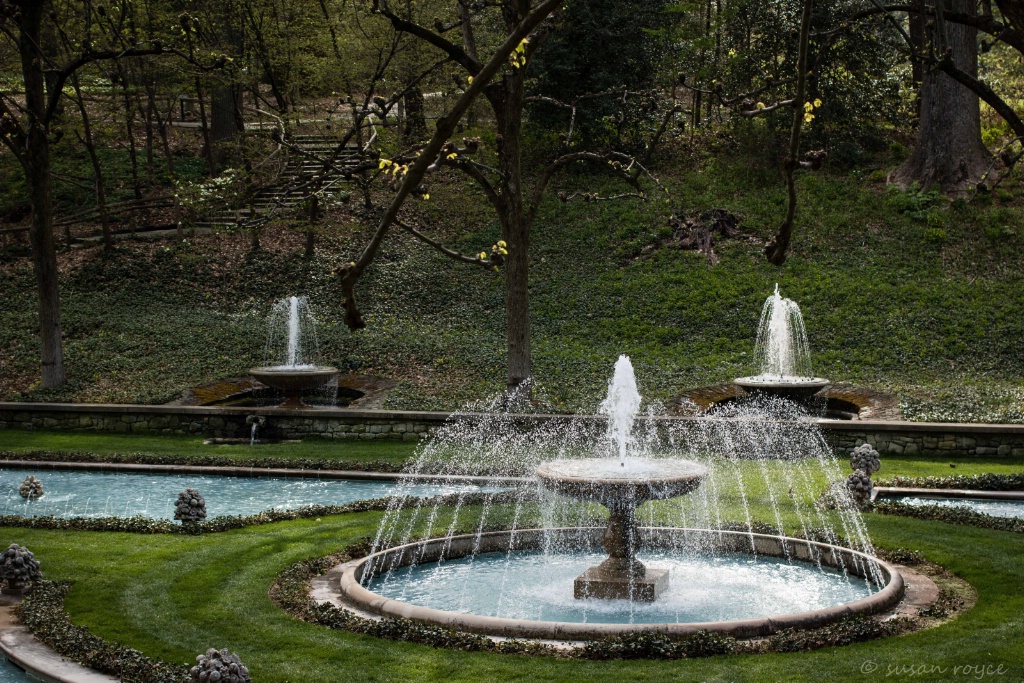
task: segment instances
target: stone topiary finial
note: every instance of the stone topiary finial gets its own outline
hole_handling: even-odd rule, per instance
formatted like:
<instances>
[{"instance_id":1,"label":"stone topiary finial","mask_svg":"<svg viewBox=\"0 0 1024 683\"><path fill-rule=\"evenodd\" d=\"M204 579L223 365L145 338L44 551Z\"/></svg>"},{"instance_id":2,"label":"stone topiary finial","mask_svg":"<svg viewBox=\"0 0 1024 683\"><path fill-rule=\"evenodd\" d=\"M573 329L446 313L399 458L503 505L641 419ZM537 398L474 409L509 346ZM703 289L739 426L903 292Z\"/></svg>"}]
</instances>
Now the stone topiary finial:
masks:
<instances>
[{"instance_id":1,"label":"stone topiary finial","mask_svg":"<svg viewBox=\"0 0 1024 683\"><path fill-rule=\"evenodd\" d=\"M851 452L850 461L851 468L855 471L862 470L866 472L870 475L880 470L881 465L878 451L873 448L870 444L865 443L857 447Z\"/></svg>"},{"instance_id":2,"label":"stone topiary finial","mask_svg":"<svg viewBox=\"0 0 1024 683\"><path fill-rule=\"evenodd\" d=\"M0 553L0 581L5 581L10 589L21 589L29 583L42 580L39 561L35 560L33 553L26 548L14 543Z\"/></svg>"},{"instance_id":3,"label":"stone topiary finial","mask_svg":"<svg viewBox=\"0 0 1024 683\"><path fill-rule=\"evenodd\" d=\"M19 485L19 494L24 498L30 500L42 497L44 493L43 487L41 482L37 477L30 475Z\"/></svg>"},{"instance_id":4,"label":"stone topiary finial","mask_svg":"<svg viewBox=\"0 0 1024 683\"><path fill-rule=\"evenodd\" d=\"M226 648L219 650L210 647L205 654L197 656L195 665L190 670L190 683L251 683L249 672L236 654L232 653Z\"/></svg>"},{"instance_id":5,"label":"stone topiary finial","mask_svg":"<svg viewBox=\"0 0 1024 683\"><path fill-rule=\"evenodd\" d=\"M207 513L205 500L198 490L191 488L187 488L179 494L175 504L174 520L179 520L183 523L196 523L206 519Z\"/></svg>"}]
</instances>

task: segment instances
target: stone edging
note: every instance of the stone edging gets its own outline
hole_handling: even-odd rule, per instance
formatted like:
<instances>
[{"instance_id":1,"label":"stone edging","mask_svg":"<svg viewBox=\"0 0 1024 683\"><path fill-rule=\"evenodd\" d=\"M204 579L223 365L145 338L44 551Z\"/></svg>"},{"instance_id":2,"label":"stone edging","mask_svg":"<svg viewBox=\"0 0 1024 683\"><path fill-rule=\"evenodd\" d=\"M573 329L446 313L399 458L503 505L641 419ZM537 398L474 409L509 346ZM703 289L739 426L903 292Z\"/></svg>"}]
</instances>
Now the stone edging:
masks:
<instances>
[{"instance_id":1,"label":"stone edging","mask_svg":"<svg viewBox=\"0 0 1024 683\"><path fill-rule=\"evenodd\" d=\"M871 497L872 501L882 498L886 498L894 496L915 496L932 499L976 499L1024 501L1024 491L995 491L956 489L919 488L903 487L892 487L880 486L874 488Z\"/></svg>"},{"instance_id":2,"label":"stone edging","mask_svg":"<svg viewBox=\"0 0 1024 683\"><path fill-rule=\"evenodd\" d=\"M20 602L20 597L3 595L0 598L0 648L4 656L20 668L43 681L63 683L116 683L119 679L87 668L73 661L63 657L42 643L23 625L16 618L13 613L13 607Z\"/></svg>"}]
</instances>

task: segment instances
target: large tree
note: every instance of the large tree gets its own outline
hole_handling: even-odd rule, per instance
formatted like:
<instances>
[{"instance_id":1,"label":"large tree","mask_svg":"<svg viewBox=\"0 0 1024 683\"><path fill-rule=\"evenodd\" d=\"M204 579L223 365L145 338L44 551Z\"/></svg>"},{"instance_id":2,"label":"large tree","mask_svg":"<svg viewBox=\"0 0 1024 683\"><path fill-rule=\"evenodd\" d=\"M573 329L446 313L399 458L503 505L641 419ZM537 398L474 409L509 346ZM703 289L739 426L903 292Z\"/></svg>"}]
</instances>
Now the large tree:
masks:
<instances>
[{"instance_id":1,"label":"large tree","mask_svg":"<svg viewBox=\"0 0 1024 683\"><path fill-rule=\"evenodd\" d=\"M500 26L501 43L486 62L477 52L472 12L460 12L462 46L444 37L444 22L435 22L435 30L416 22L407 11L394 8L385 0L375 0L375 9L390 21L393 27L434 47L464 71L459 81L467 84L457 105L437 122L437 131L428 144L405 158L383 161L396 164L404 171L402 187L385 214L373 239L357 260L340 270L347 324L354 329L366 326L355 298L355 285L376 253L387 227L394 223L454 258L488 267L500 267L504 274L508 383L511 390L530 378L532 371L529 278L531 230L547 186L556 173L576 163L593 163L618 175L636 190L619 196L644 196L638 179L647 171L638 160L615 150L587 151L577 149L572 134L567 134L562 148L534 181L525 175L522 160L524 113L528 67L544 34L533 30L559 3L547 0L535 4L530 0L502 0L498 5L499 15L491 18L490 30ZM501 229L502 240L488 253L471 258L449 251L397 216L402 202L421 182L426 174L446 166L461 171L475 181L494 210ZM496 136L494 166L478 162L474 157L480 148L475 142L460 147L445 143L476 94L482 94L493 112ZM588 94L567 103L544 97L544 101L572 111L571 120ZM624 88L616 92L623 101L632 93ZM485 3L474 12L489 9Z\"/></svg>"},{"instance_id":2,"label":"large tree","mask_svg":"<svg viewBox=\"0 0 1024 683\"><path fill-rule=\"evenodd\" d=\"M94 42L95 34L89 32L89 27L100 23L93 20L93 12L101 16L108 11L94 6L87 0L77 7L83 34L70 44L78 49L75 53L59 56L46 48L53 42L48 34L58 29L45 23L60 20L54 5L48 0L0 0L0 18L2 33L16 46L23 82L23 92L0 90L0 140L18 160L24 172L31 202L30 242L38 297L39 330L41 345L41 388L57 387L65 382L62 342L50 159L52 129L62 114L63 89L80 69L98 62L165 53L165 48L158 40L131 44L118 34L116 43L101 46Z\"/></svg>"},{"instance_id":3,"label":"large tree","mask_svg":"<svg viewBox=\"0 0 1024 683\"><path fill-rule=\"evenodd\" d=\"M936 185L946 192L960 192L972 185L983 175L991 157L981 140L980 119L980 104L978 96L941 69L931 68L924 71L919 90L920 112L916 143L912 155L893 174L893 181L905 185L916 183L923 187ZM978 63L977 30L972 26L945 20L941 11L925 27L927 41L924 49L942 58L950 59L957 69L973 78L977 77ZM976 0L949 0L948 10L969 17L975 16Z\"/></svg>"}]
</instances>

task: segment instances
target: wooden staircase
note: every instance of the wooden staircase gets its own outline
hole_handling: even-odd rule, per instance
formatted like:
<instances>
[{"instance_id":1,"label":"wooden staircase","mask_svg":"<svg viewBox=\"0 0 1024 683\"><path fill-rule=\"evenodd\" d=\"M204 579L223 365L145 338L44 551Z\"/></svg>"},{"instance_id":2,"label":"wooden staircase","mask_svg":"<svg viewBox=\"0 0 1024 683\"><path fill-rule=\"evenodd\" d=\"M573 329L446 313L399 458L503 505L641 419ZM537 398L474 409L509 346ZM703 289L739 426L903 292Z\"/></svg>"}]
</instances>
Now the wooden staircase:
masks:
<instances>
[{"instance_id":1,"label":"wooden staircase","mask_svg":"<svg viewBox=\"0 0 1024 683\"><path fill-rule=\"evenodd\" d=\"M337 153L332 163L325 171L323 161L333 155L339 143L335 136L307 134L289 136L288 140L293 149L288 152L289 158L275 182L258 190L247 206L236 210L225 210L202 216L196 222L197 228L238 228L270 218L278 210L297 206L313 193L335 187L349 179L350 174L360 163L362 156L357 146L347 146Z\"/></svg>"}]
</instances>

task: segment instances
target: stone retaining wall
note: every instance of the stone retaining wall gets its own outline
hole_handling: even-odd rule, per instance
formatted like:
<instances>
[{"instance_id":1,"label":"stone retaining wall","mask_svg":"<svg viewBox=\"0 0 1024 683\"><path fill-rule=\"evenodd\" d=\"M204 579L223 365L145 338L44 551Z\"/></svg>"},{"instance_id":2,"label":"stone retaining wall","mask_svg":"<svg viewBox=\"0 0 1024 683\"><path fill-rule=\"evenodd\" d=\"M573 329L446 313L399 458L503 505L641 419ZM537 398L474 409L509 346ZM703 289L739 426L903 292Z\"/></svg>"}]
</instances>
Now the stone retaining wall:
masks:
<instances>
[{"instance_id":1,"label":"stone retaining wall","mask_svg":"<svg viewBox=\"0 0 1024 683\"><path fill-rule=\"evenodd\" d=\"M0 429L42 429L147 434L191 434L214 438L247 438L251 432L245 417L256 414L266 417L266 426L258 432L261 438L300 438L417 440L444 424L450 413L437 412L334 409L283 410L276 408L203 407L90 404L0 403ZM827 440L835 450L846 453L862 443L870 443L883 454L932 455L952 457L1024 457L1024 425L957 424L859 420L855 421L820 420L820 425ZM564 416L522 416L523 423L568 419ZM693 418L654 417L660 423L687 421ZM594 428L603 429L602 418L593 417ZM0 433L0 448L4 440Z\"/></svg>"},{"instance_id":2,"label":"stone retaining wall","mask_svg":"<svg viewBox=\"0 0 1024 683\"><path fill-rule=\"evenodd\" d=\"M256 414L266 417L265 425L257 431L260 438L299 439L312 436L334 439L367 439L418 440L431 429L443 424L448 414L383 411L321 410L292 410L241 408L80 404L46 404L0 403L0 429L45 429L75 431L96 431L139 434L190 434L213 438L248 438L252 428L246 424L247 416Z\"/></svg>"},{"instance_id":3,"label":"stone retaining wall","mask_svg":"<svg viewBox=\"0 0 1024 683\"><path fill-rule=\"evenodd\" d=\"M1024 425L1002 425L900 422L883 423L851 422L847 424L839 424L829 421L822 425L827 441L836 451L847 452L864 443L870 443L880 454L937 455L980 457L1024 457Z\"/></svg>"}]
</instances>

